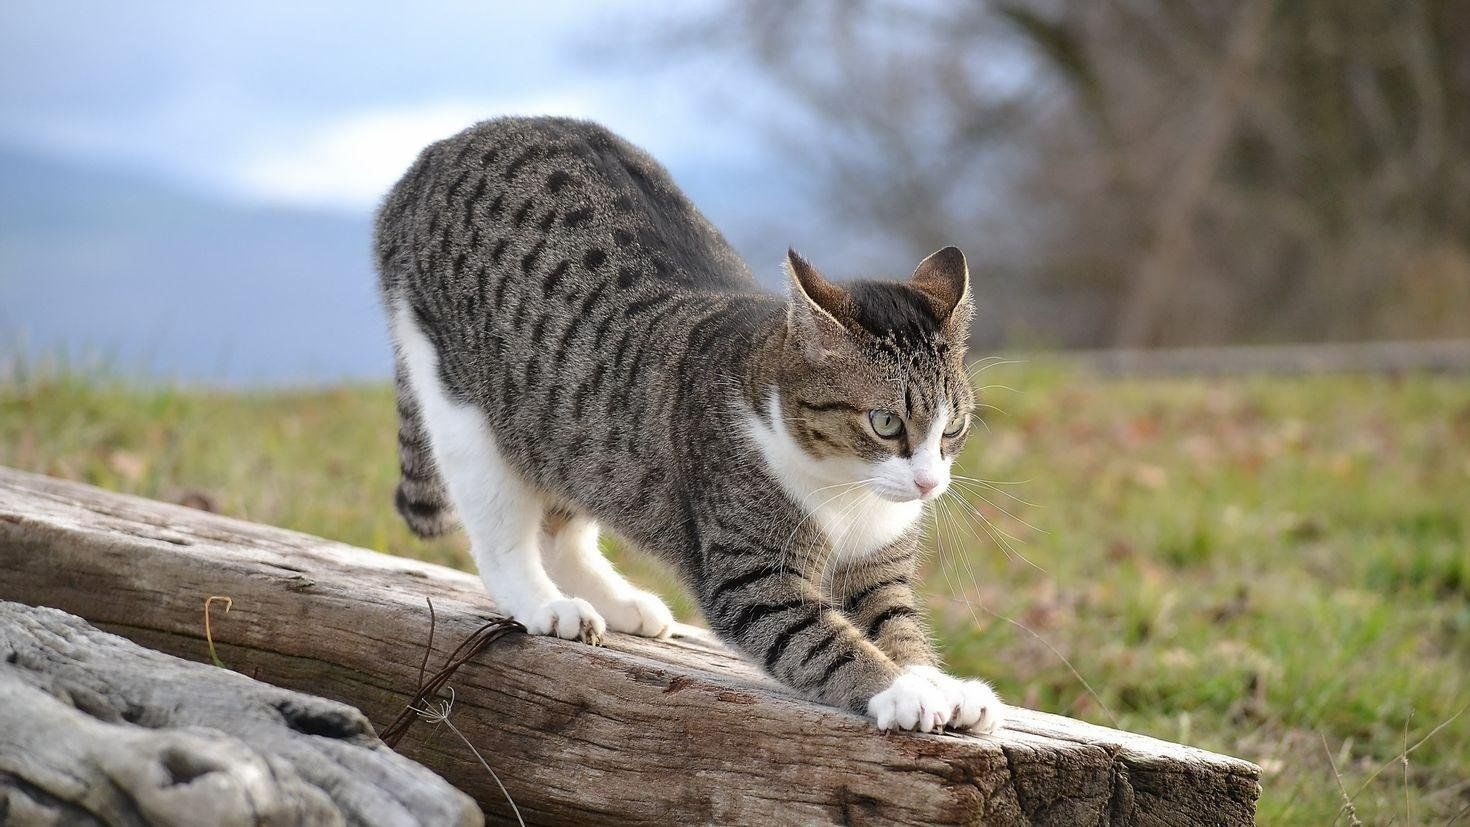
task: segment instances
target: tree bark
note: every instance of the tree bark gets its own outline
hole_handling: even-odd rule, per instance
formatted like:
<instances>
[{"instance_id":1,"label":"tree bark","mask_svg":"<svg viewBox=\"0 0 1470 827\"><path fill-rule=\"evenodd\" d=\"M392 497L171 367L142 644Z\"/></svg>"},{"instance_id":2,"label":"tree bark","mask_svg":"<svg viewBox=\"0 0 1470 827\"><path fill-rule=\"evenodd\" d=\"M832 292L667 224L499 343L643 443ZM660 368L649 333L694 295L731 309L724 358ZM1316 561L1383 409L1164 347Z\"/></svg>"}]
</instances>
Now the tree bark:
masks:
<instances>
[{"instance_id":1,"label":"tree bark","mask_svg":"<svg viewBox=\"0 0 1470 827\"><path fill-rule=\"evenodd\" d=\"M686 627L675 640L663 642L612 634L603 648L519 634L501 639L454 674L451 719L496 771L528 823L725 823L1250 824L1259 790L1257 767L1240 760L1037 712L1016 709L1009 726L993 737L878 733L864 718L803 701L719 644ZM234 610L211 617L218 655L232 668L259 679L352 703L382 727L402 710L417 686L430 627L424 598L432 597L438 618L429 669L495 612L478 581L468 574L294 533L0 468L0 598L60 607L148 646L195 659L205 658L203 605L209 595L231 596ZM508 818L510 809L494 780L453 734L419 722L399 747L475 797L490 816Z\"/></svg>"},{"instance_id":2,"label":"tree bark","mask_svg":"<svg viewBox=\"0 0 1470 827\"><path fill-rule=\"evenodd\" d=\"M483 817L472 800L429 771L386 748L361 712L343 704L270 686L223 669L193 663L150 650L94 628L64 612L0 600L0 824L195 825L479 825Z\"/></svg>"}]
</instances>

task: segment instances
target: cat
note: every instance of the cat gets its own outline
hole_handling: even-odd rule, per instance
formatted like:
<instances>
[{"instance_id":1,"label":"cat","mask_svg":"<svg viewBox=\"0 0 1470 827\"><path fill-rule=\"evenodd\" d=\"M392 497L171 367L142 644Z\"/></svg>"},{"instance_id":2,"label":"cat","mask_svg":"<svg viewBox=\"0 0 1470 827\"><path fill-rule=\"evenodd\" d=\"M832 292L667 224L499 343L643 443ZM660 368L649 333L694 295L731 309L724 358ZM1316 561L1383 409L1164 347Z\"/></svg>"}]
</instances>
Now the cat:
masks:
<instances>
[{"instance_id":1,"label":"cat","mask_svg":"<svg viewBox=\"0 0 1470 827\"><path fill-rule=\"evenodd\" d=\"M653 637L670 635L674 619L659 598L628 583L598 550L603 527L677 568L714 631L788 686L818 701L868 715L883 729L995 731L1006 710L986 682L949 677L940 668L913 593L922 512L948 485L950 464L966 439L975 402L963 362L972 307L966 258L952 246L925 257L907 282L831 282L797 253L788 250L789 297L766 294L731 247L650 156L595 123L559 118L491 119L427 147L386 198L377 216L374 246L395 349L401 471L395 504L414 532L431 537L463 525L484 584L498 607L533 633L596 643L609 630Z\"/></svg>"}]
</instances>

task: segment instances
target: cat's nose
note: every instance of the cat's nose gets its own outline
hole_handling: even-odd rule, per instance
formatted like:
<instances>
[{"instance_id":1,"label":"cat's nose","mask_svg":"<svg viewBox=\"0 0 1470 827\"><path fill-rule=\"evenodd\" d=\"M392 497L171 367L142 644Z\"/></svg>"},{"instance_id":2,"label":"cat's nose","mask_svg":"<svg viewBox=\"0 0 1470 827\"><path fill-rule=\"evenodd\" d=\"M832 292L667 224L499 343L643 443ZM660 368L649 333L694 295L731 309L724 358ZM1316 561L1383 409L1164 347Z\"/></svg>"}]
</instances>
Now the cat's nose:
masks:
<instances>
[{"instance_id":1,"label":"cat's nose","mask_svg":"<svg viewBox=\"0 0 1470 827\"><path fill-rule=\"evenodd\" d=\"M921 497L926 497L938 486L939 480L931 476L922 474L916 474L913 481L915 486L919 492Z\"/></svg>"}]
</instances>

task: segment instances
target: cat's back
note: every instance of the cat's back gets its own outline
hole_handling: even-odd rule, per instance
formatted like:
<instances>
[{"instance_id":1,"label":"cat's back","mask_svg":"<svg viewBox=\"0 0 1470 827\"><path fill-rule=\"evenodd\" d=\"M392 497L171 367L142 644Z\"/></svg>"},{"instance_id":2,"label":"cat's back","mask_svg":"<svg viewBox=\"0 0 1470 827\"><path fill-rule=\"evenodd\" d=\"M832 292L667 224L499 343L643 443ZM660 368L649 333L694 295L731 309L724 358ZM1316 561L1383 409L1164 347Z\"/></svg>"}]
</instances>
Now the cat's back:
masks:
<instances>
[{"instance_id":1,"label":"cat's back","mask_svg":"<svg viewBox=\"0 0 1470 827\"><path fill-rule=\"evenodd\" d=\"M707 414L765 328L783 317L784 302L763 292L733 249L646 154L594 123L552 118L509 118L485 122L427 148L390 194L379 213L376 239L383 290L407 375L428 374L454 403L469 403L484 417L502 457L538 488L604 517L609 525L649 546L657 539L618 515L643 514L647 525L669 525L684 519L673 511L688 453L708 441L700 434L719 428Z\"/></svg>"},{"instance_id":2,"label":"cat's back","mask_svg":"<svg viewBox=\"0 0 1470 827\"><path fill-rule=\"evenodd\" d=\"M756 281L725 239L680 191L666 171L646 153L596 123L565 118L509 117L485 121L428 147L388 196L378 216L377 245L386 287L464 291L471 288L494 290L498 282L537 279L554 293L559 284L612 282L624 291L645 287L706 291L757 291ZM404 285L409 280L428 279L429 284ZM408 267L390 267L395 258Z\"/></svg>"}]
</instances>

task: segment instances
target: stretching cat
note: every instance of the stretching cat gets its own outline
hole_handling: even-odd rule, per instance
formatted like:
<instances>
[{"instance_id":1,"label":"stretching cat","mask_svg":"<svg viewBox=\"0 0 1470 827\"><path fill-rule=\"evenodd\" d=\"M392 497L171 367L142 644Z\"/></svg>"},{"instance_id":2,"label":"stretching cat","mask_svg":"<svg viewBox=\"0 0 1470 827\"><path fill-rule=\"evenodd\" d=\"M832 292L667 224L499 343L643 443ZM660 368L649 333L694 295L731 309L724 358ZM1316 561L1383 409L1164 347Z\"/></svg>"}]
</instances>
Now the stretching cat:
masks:
<instances>
[{"instance_id":1,"label":"stretching cat","mask_svg":"<svg viewBox=\"0 0 1470 827\"><path fill-rule=\"evenodd\" d=\"M648 155L595 124L551 117L490 120L428 147L387 198L376 225L376 252L396 349L401 480L396 505L416 534L432 536L452 528L457 513L488 591L499 607L534 633L597 642L607 629L654 637L668 635L673 619L660 600L623 580L597 548L599 526L677 566L713 629L783 682L813 698L872 716L880 728L995 730L1005 709L986 683L942 674L913 596L920 514L948 485L950 464L966 437L975 400L962 363L971 308L965 257L952 246L925 258L908 282L831 283L795 253L789 253L790 298L766 295L728 244Z\"/></svg>"}]
</instances>

